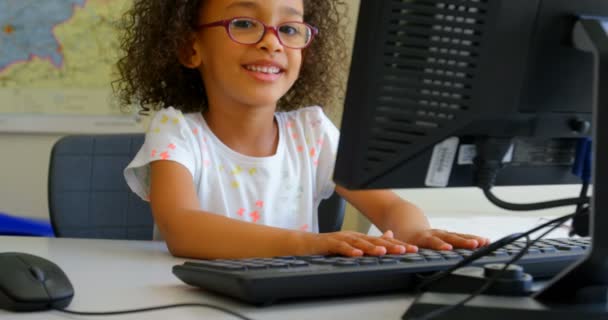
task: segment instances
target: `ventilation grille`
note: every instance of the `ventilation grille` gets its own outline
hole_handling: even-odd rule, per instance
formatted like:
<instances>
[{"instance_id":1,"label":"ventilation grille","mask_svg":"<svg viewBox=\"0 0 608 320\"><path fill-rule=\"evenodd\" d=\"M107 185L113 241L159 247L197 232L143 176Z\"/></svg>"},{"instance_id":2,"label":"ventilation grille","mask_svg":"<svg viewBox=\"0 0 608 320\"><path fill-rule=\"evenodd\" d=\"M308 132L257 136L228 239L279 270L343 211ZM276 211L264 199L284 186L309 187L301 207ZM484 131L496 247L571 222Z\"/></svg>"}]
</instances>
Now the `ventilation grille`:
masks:
<instances>
[{"instance_id":1,"label":"ventilation grille","mask_svg":"<svg viewBox=\"0 0 608 320\"><path fill-rule=\"evenodd\" d=\"M394 160L397 155L402 155L408 146L447 127L463 113L470 109L472 86L479 56L480 44L488 8L487 0L391 0L388 32L383 35L384 42L381 78L377 84L378 100L372 102L377 106L365 171L370 171L382 162Z\"/></svg>"}]
</instances>

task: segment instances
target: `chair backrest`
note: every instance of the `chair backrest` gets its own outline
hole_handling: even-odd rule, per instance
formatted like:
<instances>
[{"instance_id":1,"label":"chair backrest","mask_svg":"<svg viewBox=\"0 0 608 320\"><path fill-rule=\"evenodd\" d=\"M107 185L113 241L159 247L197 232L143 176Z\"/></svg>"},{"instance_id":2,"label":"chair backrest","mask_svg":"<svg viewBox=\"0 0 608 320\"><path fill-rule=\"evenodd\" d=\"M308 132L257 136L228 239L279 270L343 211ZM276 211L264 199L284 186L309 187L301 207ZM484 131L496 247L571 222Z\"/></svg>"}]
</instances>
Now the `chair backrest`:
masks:
<instances>
[{"instance_id":1,"label":"chair backrest","mask_svg":"<svg viewBox=\"0 0 608 320\"><path fill-rule=\"evenodd\" d=\"M123 177L123 170L133 158L145 140L143 134L121 134L119 135L79 135L63 137L55 144L51 152L48 193L50 217L56 236L61 237L152 240L153 220L149 205L129 190Z\"/></svg>"},{"instance_id":2,"label":"chair backrest","mask_svg":"<svg viewBox=\"0 0 608 320\"><path fill-rule=\"evenodd\" d=\"M121 134L117 135L74 135L61 138L52 148L49 175L49 206L51 222L57 237L151 240L153 236L153 219L149 204L130 191L123 176L123 170L134 157L144 141L144 134ZM331 197L321 202L318 212L319 232L331 232L340 230L343 222L345 204L343 199L335 193Z\"/></svg>"},{"instance_id":3,"label":"chair backrest","mask_svg":"<svg viewBox=\"0 0 608 320\"><path fill-rule=\"evenodd\" d=\"M324 233L333 232L341 230L344 218L345 208L345 200L339 196L335 191L331 197L321 201L318 210L318 218L319 232Z\"/></svg>"}]
</instances>

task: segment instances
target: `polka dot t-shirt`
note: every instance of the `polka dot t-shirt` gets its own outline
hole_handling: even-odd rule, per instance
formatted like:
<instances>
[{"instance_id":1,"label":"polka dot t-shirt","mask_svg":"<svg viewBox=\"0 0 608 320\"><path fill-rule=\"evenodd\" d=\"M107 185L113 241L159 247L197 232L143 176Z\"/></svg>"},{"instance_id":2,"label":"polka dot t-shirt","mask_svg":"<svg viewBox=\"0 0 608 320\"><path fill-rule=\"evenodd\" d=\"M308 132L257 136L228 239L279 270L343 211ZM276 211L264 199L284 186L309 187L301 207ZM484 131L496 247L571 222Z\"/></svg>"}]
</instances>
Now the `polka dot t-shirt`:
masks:
<instances>
[{"instance_id":1,"label":"polka dot t-shirt","mask_svg":"<svg viewBox=\"0 0 608 320\"><path fill-rule=\"evenodd\" d=\"M150 163L154 161L174 161L184 166L191 173L202 210L244 221L289 229L318 232L318 222L317 211L320 201L329 197L336 188L332 178L339 135L338 130L318 106L312 106L293 111L274 113L279 129L279 141L276 153L268 157L251 157L237 153L221 142L211 131L200 113L185 114L173 108L167 108L158 112L151 121L144 144L132 161L123 172L130 188L144 200L149 200L150 180Z\"/></svg>"}]
</instances>

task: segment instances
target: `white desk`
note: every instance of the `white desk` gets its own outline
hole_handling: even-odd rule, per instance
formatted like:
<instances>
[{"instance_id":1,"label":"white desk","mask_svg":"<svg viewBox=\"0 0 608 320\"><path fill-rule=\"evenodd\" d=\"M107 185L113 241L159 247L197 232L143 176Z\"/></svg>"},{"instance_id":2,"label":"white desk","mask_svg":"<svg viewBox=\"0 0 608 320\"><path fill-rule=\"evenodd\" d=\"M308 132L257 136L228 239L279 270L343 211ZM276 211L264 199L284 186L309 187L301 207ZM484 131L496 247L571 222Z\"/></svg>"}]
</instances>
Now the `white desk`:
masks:
<instances>
[{"instance_id":1,"label":"white desk","mask_svg":"<svg viewBox=\"0 0 608 320\"><path fill-rule=\"evenodd\" d=\"M471 214L452 214L437 214L429 215L428 218L432 228L448 230L449 231L469 234L473 234L489 238L491 241L495 241L507 235L514 233L524 232L558 217L561 215L538 215L527 213L512 213L508 214L494 213L493 215ZM549 233L545 238L563 238L569 236L569 223ZM382 234L376 226L372 225L368 233L369 235L378 236ZM541 232L537 232L531 236L539 236Z\"/></svg>"},{"instance_id":2,"label":"white desk","mask_svg":"<svg viewBox=\"0 0 608 320\"><path fill-rule=\"evenodd\" d=\"M68 309L82 311L111 311L187 302L208 303L225 307L254 319L264 320L327 319L399 319L411 302L411 297L404 294L378 295L367 297L339 298L278 304L261 308L245 304L197 289L184 284L171 273L172 266L186 261L171 256L162 242L36 238L16 237L0 237L0 252L16 251L29 253L49 259L59 265L70 278L75 290L75 295ZM54 311L39 313L11 313L0 310L0 319L22 320L39 319L108 319L112 320L125 319L206 319L236 319L232 316L210 309L195 307L189 307L119 316L103 317L89 317L69 315Z\"/></svg>"}]
</instances>

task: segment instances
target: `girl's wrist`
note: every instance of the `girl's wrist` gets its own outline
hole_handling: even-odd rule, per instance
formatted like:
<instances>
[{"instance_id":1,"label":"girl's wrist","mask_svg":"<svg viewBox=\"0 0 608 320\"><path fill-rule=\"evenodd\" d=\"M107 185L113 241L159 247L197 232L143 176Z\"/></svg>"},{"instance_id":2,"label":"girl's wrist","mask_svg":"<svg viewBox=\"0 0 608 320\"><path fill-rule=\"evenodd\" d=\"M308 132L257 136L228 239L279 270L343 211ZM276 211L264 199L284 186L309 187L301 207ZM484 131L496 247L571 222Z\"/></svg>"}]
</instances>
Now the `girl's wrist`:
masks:
<instances>
[{"instance_id":1,"label":"girl's wrist","mask_svg":"<svg viewBox=\"0 0 608 320\"><path fill-rule=\"evenodd\" d=\"M317 248L317 244L319 235L315 233L298 231L290 232L290 238L286 243L292 244L292 249L295 255L309 255L318 253L319 249Z\"/></svg>"}]
</instances>

